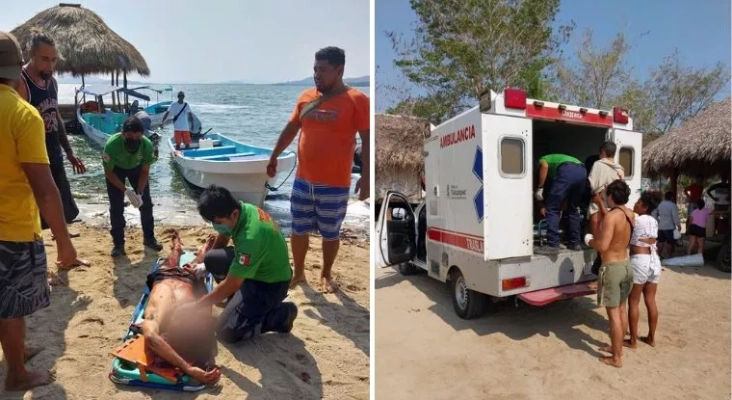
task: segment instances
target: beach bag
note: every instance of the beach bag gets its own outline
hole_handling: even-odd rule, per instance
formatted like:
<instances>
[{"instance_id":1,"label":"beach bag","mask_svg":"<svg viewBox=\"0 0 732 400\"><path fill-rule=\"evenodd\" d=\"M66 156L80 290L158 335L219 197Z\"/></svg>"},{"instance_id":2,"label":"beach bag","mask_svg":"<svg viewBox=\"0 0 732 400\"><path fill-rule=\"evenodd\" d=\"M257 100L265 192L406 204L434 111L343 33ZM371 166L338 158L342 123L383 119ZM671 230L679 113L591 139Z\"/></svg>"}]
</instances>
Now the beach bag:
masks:
<instances>
[{"instance_id":1,"label":"beach bag","mask_svg":"<svg viewBox=\"0 0 732 400\"><path fill-rule=\"evenodd\" d=\"M304 116L311 112L319 106L324 102L330 99L346 92L351 89L350 86L344 84L341 89L322 96L307 103L303 107L300 111L299 115L299 119L302 120Z\"/></svg>"}]
</instances>

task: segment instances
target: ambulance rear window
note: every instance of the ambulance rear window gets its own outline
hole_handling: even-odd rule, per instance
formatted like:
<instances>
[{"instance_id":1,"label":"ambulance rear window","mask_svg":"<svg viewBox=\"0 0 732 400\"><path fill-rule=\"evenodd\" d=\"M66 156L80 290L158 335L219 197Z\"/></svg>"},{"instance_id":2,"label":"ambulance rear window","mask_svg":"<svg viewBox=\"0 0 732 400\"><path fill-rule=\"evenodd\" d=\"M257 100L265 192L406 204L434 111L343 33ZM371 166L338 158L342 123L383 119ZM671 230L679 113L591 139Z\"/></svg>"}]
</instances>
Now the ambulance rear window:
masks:
<instances>
[{"instance_id":1,"label":"ambulance rear window","mask_svg":"<svg viewBox=\"0 0 732 400\"><path fill-rule=\"evenodd\" d=\"M500 145L500 161L502 174L507 175L523 175L525 170L524 163L524 141L517 138L502 138Z\"/></svg>"},{"instance_id":2,"label":"ambulance rear window","mask_svg":"<svg viewBox=\"0 0 732 400\"><path fill-rule=\"evenodd\" d=\"M624 178L632 177L634 174L633 168L634 150L629 147L622 147L619 151L619 164L623 167L624 171Z\"/></svg>"}]
</instances>

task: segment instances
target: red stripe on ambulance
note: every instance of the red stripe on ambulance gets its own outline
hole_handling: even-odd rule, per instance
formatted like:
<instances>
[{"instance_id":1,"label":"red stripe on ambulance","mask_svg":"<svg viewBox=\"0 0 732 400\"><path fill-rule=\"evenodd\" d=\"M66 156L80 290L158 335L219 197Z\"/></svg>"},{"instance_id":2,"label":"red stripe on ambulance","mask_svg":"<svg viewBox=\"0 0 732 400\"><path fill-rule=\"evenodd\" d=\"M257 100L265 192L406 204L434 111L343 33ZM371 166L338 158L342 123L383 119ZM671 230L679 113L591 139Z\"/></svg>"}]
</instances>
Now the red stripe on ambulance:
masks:
<instances>
[{"instance_id":1,"label":"red stripe on ambulance","mask_svg":"<svg viewBox=\"0 0 732 400\"><path fill-rule=\"evenodd\" d=\"M579 110L577 111L562 109L556 107L540 106L533 104L527 104L526 111L526 116L530 118L543 119L568 122L581 123L611 127L613 126L613 117L607 114L603 115L596 113L584 112Z\"/></svg>"},{"instance_id":2,"label":"red stripe on ambulance","mask_svg":"<svg viewBox=\"0 0 732 400\"><path fill-rule=\"evenodd\" d=\"M484 252L484 240L478 236L434 228L429 228L427 234L428 239L454 246L476 253L483 254Z\"/></svg>"}]
</instances>

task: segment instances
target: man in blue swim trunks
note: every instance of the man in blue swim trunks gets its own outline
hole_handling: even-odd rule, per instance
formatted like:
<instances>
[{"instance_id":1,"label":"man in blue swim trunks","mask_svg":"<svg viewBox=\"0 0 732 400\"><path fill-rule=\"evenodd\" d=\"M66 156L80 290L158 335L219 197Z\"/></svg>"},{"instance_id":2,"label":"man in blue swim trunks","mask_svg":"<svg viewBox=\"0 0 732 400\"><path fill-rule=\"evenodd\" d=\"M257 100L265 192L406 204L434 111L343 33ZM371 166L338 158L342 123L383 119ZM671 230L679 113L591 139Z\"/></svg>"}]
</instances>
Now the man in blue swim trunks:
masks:
<instances>
[{"instance_id":1,"label":"man in blue swim trunks","mask_svg":"<svg viewBox=\"0 0 732 400\"><path fill-rule=\"evenodd\" d=\"M298 165L291 197L292 231L291 242L295 269L291 287L306 281L304 270L305 261L309 246L309 234L318 232L322 237L323 263L321 273L321 289L325 292L335 292L337 288L332 276L331 271L339 250L341 225L345 217L350 195L351 177L356 133L361 137L361 177L356 184L356 191L362 201L370 196L369 173L370 99L360 90L348 87L343 81L345 54L342 49L335 47L326 47L315 53L314 75L315 87L304 91L300 96L286 126L280 135L267 167L268 176L274 177L277 171L277 158L292 142L300 132L297 155Z\"/></svg>"}]
</instances>

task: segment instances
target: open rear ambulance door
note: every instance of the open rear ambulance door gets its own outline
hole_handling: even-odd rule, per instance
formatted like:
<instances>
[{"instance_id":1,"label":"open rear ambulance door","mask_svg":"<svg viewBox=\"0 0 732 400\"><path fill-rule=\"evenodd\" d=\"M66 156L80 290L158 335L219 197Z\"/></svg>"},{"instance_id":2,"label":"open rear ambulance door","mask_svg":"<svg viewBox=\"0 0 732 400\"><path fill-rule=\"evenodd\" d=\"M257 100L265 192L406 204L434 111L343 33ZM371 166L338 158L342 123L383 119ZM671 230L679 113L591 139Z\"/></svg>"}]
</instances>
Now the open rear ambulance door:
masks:
<instances>
[{"instance_id":1,"label":"open rear ambulance door","mask_svg":"<svg viewBox=\"0 0 732 400\"><path fill-rule=\"evenodd\" d=\"M486 260L494 260L517 257L527 257L533 255L533 201L532 180L533 176L532 149L532 119L492 114L482 114L483 142L483 156L482 165L473 167L481 172L482 176L484 203L484 255Z\"/></svg>"},{"instance_id":2,"label":"open rear ambulance door","mask_svg":"<svg viewBox=\"0 0 732 400\"><path fill-rule=\"evenodd\" d=\"M641 174L642 164L642 133L616 128L613 131L613 136L612 140L616 143L617 147L615 162L619 164L624 168L625 174L625 182L629 185L631 192L627 206L631 208L639 198L642 190L642 178Z\"/></svg>"},{"instance_id":3,"label":"open rear ambulance door","mask_svg":"<svg viewBox=\"0 0 732 400\"><path fill-rule=\"evenodd\" d=\"M384 197L379 217L380 230L379 231L379 256L384 263L378 263L382 268L410 261L415 257L417 248L416 235L416 221L415 214L406 196L396 191L388 191Z\"/></svg>"}]
</instances>

